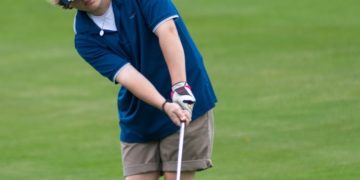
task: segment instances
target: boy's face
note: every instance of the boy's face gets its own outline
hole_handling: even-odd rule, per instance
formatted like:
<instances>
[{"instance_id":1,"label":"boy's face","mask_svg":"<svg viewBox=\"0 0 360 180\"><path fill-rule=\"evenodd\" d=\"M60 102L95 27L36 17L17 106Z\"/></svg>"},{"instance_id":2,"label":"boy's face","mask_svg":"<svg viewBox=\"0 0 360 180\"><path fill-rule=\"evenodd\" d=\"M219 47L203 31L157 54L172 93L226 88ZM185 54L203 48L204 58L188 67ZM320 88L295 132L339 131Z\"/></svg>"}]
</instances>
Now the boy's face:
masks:
<instances>
[{"instance_id":1,"label":"boy's face","mask_svg":"<svg viewBox=\"0 0 360 180\"><path fill-rule=\"evenodd\" d=\"M107 0L75 0L71 3L71 7L75 8L79 10L88 12L95 15L101 15L102 13L105 1L109 1Z\"/></svg>"}]
</instances>

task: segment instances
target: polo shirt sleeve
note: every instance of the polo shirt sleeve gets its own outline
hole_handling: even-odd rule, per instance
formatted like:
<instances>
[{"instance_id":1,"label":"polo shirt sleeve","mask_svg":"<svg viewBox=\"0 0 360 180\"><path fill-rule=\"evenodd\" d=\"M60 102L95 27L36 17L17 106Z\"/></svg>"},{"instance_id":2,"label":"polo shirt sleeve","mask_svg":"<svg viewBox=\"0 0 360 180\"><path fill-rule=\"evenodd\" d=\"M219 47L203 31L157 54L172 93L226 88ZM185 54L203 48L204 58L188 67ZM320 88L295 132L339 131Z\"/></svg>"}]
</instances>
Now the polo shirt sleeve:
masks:
<instances>
[{"instance_id":1,"label":"polo shirt sleeve","mask_svg":"<svg viewBox=\"0 0 360 180\"><path fill-rule=\"evenodd\" d=\"M75 47L81 57L97 71L102 75L107 78L111 81L115 83L117 83L115 79L116 79L116 77L119 73L124 65L128 63L128 61L127 60L112 52L106 49L106 47L99 42L90 38L77 36L75 39Z\"/></svg>"},{"instance_id":2,"label":"polo shirt sleeve","mask_svg":"<svg viewBox=\"0 0 360 180\"><path fill-rule=\"evenodd\" d=\"M145 20L149 27L154 32L155 32L158 26L164 22L170 19L177 18L179 17L178 13L172 1L170 0L139 0L139 4L142 12L143 12Z\"/></svg>"}]
</instances>

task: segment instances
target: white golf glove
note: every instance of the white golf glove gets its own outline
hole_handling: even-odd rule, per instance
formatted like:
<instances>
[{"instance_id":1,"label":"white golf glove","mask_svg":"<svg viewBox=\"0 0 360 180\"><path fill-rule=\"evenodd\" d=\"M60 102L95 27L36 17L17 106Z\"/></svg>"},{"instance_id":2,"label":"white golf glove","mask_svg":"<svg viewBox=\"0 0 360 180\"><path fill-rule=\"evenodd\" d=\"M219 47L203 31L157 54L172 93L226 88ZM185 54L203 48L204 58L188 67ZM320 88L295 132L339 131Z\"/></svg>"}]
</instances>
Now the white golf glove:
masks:
<instances>
[{"instance_id":1,"label":"white golf glove","mask_svg":"<svg viewBox=\"0 0 360 180\"><path fill-rule=\"evenodd\" d=\"M187 110L192 114L193 107L196 101L196 100L191 90L191 87L185 82L179 82L172 86L172 90L171 94L172 102L174 102L178 104L185 110Z\"/></svg>"}]
</instances>

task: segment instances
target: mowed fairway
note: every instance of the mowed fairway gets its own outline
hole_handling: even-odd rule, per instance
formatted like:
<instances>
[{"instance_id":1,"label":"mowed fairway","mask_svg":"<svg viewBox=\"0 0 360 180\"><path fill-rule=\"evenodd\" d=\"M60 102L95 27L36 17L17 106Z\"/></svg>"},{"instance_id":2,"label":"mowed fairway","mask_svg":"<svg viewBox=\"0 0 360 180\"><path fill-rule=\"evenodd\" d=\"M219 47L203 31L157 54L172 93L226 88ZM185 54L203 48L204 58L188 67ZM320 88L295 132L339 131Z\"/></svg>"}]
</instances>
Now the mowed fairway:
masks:
<instances>
[{"instance_id":1,"label":"mowed fairway","mask_svg":"<svg viewBox=\"0 0 360 180\"><path fill-rule=\"evenodd\" d=\"M280 0L174 0L202 53L219 100L215 113L216 119L216 134L213 160L215 167L196 176L200 180L308 180L354 180L360 178L360 0L304 0L300 1ZM72 23L75 11L65 11L51 6L45 1L23 1L1 0L0 12L0 180L33 180L103 180L122 179L122 167L117 125L116 98L118 87L96 73L74 51Z\"/></svg>"}]
</instances>

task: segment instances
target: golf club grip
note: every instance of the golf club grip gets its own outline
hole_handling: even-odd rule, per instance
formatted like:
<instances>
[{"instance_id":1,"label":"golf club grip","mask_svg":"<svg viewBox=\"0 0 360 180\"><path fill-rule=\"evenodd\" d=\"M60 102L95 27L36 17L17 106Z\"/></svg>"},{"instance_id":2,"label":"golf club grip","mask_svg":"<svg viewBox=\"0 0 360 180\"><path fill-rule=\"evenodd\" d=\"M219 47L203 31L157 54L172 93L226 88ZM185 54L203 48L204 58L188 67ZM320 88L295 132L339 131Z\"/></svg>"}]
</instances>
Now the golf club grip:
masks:
<instances>
[{"instance_id":1,"label":"golf club grip","mask_svg":"<svg viewBox=\"0 0 360 180\"><path fill-rule=\"evenodd\" d=\"M183 150L184 134L185 128L185 124L183 121L181 124L179 139L178 157L177 164L177 169L176 180L180 180L181 172L182 156Z\"/></svg>"}]
</instances>

